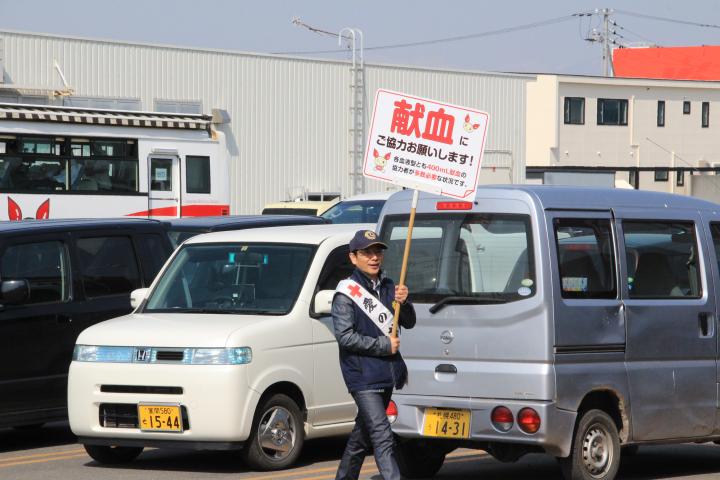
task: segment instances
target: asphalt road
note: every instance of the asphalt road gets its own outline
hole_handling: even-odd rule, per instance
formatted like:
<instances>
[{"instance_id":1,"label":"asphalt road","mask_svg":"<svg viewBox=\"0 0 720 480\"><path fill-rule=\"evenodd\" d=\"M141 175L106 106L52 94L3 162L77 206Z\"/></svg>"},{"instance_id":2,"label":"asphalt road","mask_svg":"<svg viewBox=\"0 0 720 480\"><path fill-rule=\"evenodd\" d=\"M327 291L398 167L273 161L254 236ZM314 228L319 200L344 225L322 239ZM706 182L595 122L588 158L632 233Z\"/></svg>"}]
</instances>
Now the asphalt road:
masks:
<instances>
[{"instance_id":1,"label":"asphalt road","mask_svg":"<svg viewBox=\"0 0 720 480\"><path fill-rule=\"evenodd\" d=\"M305 450L296 468L280 472L250 472L233 452L202 452L148 449L135 461L127 465L110 467L100 465L87 456L64 423L57 423L38 430L0 430L0 479L5 480L160 480L221 479L230 478L240 480L332 480L344 445L344 439L330 439L307 442ZM676 480L720 480L720 446L712 444L684 444L673 446L642 447L636 455L624 458L618 478L630 480L671 479ZM436 479L529 480L561 479L560 472L554 459L540 454L528 455L515 464L502 464L480 451L460 450L450 454ZM363 466L362 479L380 479L372 458L368 458Z\"/></svg>"}]
</instances>

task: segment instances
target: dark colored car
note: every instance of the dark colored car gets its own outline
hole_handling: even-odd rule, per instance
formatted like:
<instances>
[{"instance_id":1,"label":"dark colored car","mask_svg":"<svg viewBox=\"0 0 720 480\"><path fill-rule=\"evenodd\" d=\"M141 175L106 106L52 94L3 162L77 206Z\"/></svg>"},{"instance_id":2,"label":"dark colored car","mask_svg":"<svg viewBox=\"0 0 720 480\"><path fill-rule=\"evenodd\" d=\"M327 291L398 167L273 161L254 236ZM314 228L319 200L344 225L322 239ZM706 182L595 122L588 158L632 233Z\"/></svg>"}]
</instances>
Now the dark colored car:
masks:
<instances>
[{"instance_id":1,"label":"dark colored car","mask_svg":"<svg viewBox=\"0 0 720 480\"><path fill-rule=\"evenodd\" d=\"M278 226L323 224L331 222L320 217L307 215L237 215L231 216L187 217L168 220L164 220L171 243L176 247L190 237L207 232Z\"/></svg>"},{"instance_id":2,"label":"dark colored car","mask_svg":"<svg viewBox=\"0 0 720 480\"><path fill-rule=\"evenodd\" d=\"M67 418L67 375L76 338L80 332L91 325L130 312L130 291L149 286L173 250L161 222L147 219L80 219L75 220L56 220L0 222L0 386L0 427L36 425Z\"/></svg>"}]
</instances>

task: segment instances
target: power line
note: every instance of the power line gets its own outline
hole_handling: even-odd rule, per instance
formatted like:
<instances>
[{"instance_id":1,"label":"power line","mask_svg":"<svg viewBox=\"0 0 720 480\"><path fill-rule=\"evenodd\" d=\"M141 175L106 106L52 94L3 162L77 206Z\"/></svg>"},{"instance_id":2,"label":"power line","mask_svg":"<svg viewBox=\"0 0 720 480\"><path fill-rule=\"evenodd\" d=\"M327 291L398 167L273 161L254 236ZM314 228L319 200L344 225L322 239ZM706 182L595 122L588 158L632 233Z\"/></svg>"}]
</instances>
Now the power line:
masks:
<instances>
[{"instance_id":1,"label":"power line","mask_svg":"<svg viewBox=\"0 0 720 480\"><path fill-rule=\"evenodd\" d=\"M700 23L691 21L681 20L665 17L650 15L628 11L615 9L616 13L642 18L673 23L707 28L711 28L720 29L720 25Z\"/></svg>"},{"instance_id":2,"label":"power line","mask_svg":"<svg viewBox=\"0 0 720 480\"><path fill-rule=\"evenodd\" d=\"M582 12L553 18L546 20L488 31L464 35L422 41L367 47L363 50L379 50L414 47L428 45L466 40L530 29L559 23L573 19L577 17L589 16L594 14ZM345 53L346 50L333 49L335 50L309 51L296 51L274 52L274 54L288 55L305 54ZM320 31L324 34L329 32Z\"/></svg>"},{"instance_id":3,"label":"power line","mask_svg":"<svg viewBox=\"0 0 720 480\"><path fill-rule=\"evenodd\" d=\"M626 32L627 32L645 41L653 44L654 45L659 46L659 44L653 40L650 39L627 28L620 25L619 26L616 22L615 26Z\"/></svg>"}]
</instances>

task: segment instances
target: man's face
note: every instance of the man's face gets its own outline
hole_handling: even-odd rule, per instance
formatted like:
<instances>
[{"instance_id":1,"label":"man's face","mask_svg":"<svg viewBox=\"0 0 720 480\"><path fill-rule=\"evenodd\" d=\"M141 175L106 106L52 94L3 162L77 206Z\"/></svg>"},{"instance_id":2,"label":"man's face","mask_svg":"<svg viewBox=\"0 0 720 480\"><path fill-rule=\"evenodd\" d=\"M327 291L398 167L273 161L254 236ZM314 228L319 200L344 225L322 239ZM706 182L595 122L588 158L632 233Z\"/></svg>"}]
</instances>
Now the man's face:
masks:
<instances>
[{"instance_id":1,"label":"man's face","mask_svg":"<svg viewBox=\"0 0 720 480\"><path fill-rule=\"evenodd\" d=\"M355 252L351 252L349 256L352 263L361 271L370 277L375 278L378 276L384 256L384 248L372 245L366 249L358 250Z\"/></svg>"}]
</instances>

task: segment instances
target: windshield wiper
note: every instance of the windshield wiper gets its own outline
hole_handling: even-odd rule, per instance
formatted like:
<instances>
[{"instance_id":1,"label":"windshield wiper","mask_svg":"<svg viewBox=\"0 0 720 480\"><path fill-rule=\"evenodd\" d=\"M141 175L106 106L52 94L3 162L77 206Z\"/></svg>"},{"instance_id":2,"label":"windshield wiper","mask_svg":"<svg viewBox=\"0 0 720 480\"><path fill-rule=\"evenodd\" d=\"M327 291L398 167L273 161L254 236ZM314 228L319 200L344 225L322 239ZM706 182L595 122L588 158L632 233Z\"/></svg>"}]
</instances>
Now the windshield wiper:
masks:
<instances>
[{"instance_id":1,"label":"windshield wiper","mask_svg":"<svg viewBox=\"0 0 720 480\"><path fill-rule=\"evenodd\" d=\"M214 314L228 314L235 313L231 310L223 309L199 308L185 308L181 309L162 310L163 313L191 313Z\"/></svg>"},{"instance_id":2,"label":"windshield wiper","mask_svg":"<svg viewBox=\"0 0 720 480\"><path fill-rule=\"evenodd\" d=\"M443 298L429 308L429 312L433 314L435 313L447 305L452 304L463 304L467 305L478 304L495 304L506 303L507 299L504 295L497 293L491 293L487 294L470 296L449 296Z\"/></svg>"}]
</instances>

